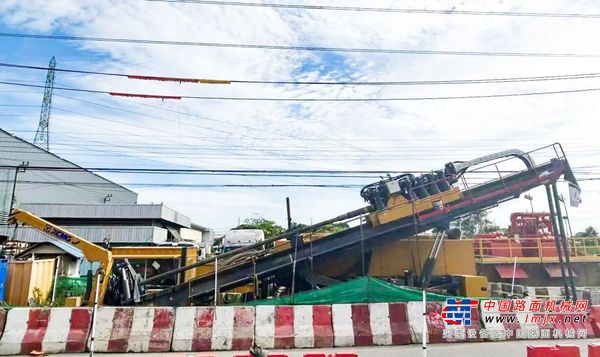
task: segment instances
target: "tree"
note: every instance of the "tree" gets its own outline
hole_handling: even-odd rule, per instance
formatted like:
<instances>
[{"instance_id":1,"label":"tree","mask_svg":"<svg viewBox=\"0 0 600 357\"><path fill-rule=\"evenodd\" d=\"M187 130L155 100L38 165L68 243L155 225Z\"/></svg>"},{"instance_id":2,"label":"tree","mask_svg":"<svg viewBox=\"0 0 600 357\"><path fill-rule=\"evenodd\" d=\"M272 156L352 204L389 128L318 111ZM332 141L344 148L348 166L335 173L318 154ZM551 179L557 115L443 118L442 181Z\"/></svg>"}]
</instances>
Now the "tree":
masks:
<instances>
[{"instance_id":1,"label":"tree","mask_svg":"<svg viewBox=\"0 0 600 357\"><path fill-rule=\"evenodd\" d=\"M331 234L339 232L349 228L348 224L343 222L339 222L341 223L332 223L319 228L316 232L325 233L331 233Z\"/></svg>"},{"instance_id":2,"label":"tree","mask_svg":"<svg viewBox=\"0 0 600 357\"><path fill-rule=\"evenodd\" d=\"M469 238L483 232L490 233L488 232L503 231L489 219L487 211L480 211L471 214L461 219L459 225L463 237Z\"/></svg>"},{"instance_id":3,"label":"tree","mask_svg":"<svg viewBox=\"0 0 600 357\"><path fill-rule=\"evenodd\" d=\"M281 234L285 232L285 229L273 221L262 218L248 218L243 221L245 222L234 229L261 229L264 233L266 238L273 237Z\"/></svg>"},{"instance_id":4,"label":"tree","mask_svg":"<svg viewBox=\"0 0 600 357\"><path fill-rule=\"evenodd\" d=\"M302 223L294 222L292 222L291 225L291 229L285 230L288 231L292 231L300 229L307 227L307 225Z\"/></svg>"},{"instance_id":5,"label":"tree","mask_svg":"<svg viewBox=\"0 0 600 357\"><path fill-rule=\"evenodd\" d=\"M598 230L592 226L588 226L583 232L579 232L574 235L577 237L598 237L599 235Z\"/></svg>"}]
</instances>

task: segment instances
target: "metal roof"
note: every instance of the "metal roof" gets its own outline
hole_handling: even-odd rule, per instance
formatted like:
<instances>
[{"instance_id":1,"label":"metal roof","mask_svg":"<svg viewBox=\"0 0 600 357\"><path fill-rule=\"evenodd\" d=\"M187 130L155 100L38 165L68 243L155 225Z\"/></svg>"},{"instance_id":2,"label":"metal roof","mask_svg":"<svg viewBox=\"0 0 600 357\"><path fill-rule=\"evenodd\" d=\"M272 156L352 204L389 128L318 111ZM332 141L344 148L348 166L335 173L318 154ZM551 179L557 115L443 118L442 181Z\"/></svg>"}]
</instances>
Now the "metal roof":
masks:
<instances>
[{"instance_id":1,"label":"metal roof","mask_svg":"<svg viewBox=\"0 0 600 357\"><path fill-rule=\"evenodd\" d=\"M210 232L210 229L206 227L192 222L190 228L196 230L204 232Z\"/></svg>"},{"instance_id":2,"label":"metal roof","mask_svg":"<svg viewBox=\"0 0 600 357\"><path fill-rule=\"evenodd\" d=\"M135 194L137 197L137 193L104 177L101 176L78 165L55 154L51 152L37 146L7 131L0 128L0 134L13 139L17 142L27 145L31 149L38 151L41 154L50 155L55 158L60 160L67 164L80 169L83 171L95 176L101 180L119 187L124 190L128 191ZM2 151L3 155L10 155L10 152L6 151ZM49 162L45 161L44 160L45 166L51 166ZM19 157L20 153L16 152L17 159L22 159ZM17 162L16 164L21 163Z\"/></svg>"},{"instance_id":3,"label":"metal roof","mask_svg":"<svg viewBox=\"0 0 600 357\"><path fill-rule=\"evenodd\" d=\"M113 220L128 219L146 219L161 220L188 228L192 225L189 217L179 213L172 209L161 204L145 204L123 205L99 204L38 204L29 203L19 206L23 209L43 218L70 218L109 219Z\"/></svg>"},{"instance_id":4,"label":"metal roof","mask_svg":"<svg viewBox=\"0 0 600 357\"><path fill-rule=\"evenodd\" d=\"M48 240L48 241L35 244L23 251L18 254L17 257L22 257L28 255L28 253L45 244L51 244L66 252L66 253L79 259L84 258L84 255L81 250L65 242L60 241L56 240Z\"/></svg>"}]
</instances>

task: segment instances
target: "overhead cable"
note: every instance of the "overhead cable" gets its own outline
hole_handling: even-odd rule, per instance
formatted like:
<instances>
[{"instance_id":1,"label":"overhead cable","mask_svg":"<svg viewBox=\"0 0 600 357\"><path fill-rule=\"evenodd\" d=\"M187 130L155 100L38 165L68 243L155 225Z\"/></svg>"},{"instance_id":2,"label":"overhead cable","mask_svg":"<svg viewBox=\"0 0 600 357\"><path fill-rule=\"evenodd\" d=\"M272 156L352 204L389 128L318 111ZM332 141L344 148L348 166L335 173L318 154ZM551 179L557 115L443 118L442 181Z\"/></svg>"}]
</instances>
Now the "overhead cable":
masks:
<instances>
[{"instance_id":1,"label":"overhead cable","mask_svg":"<svg viewBox=\"0 0 600 357\"><path fill-rule=\"evenodd\" d=\"M500 83L569 80L599 78L600 72L572 74L517 77L470 79L430 80L394 81L302 81L280 80L258 80L236 79L218 79L164 76L148 75L137 75L111 72L95 71L61 68L54 68L55 71L60 72L108 76L142 80L175 82L184 83L215 84L261 84L284 85L326 85L387 86L420 85L442 85L465 84L477 84ZM43 66L35 66L0 62L0 67L37 70L47 71L50 68Z\"/></svg>"},{"instance_id":2,"label":"overhead cable","mask_svg":"<svg viewBox=\"0 0 600 357\"><path fill-rule=\"evenodd\" d=\"M449 15L464 15L487 16L537 17L552 18L582 18L595 19L600 18L600 14L574 13L523 12L503 11L467 10L424 9L406 8L387 8L367 7L345 6L314 5L304 4L292 4L232 1L198 0L143 0L149 2L175 3L204 5L231 6L248 7L261 7L287 9L322 10L327 11L362 12L393 13L422 14Z\"/></svg>"},{"instance_id":3,"label":"overhead cable","mask_svg":"<svg viewBox=\"0 0 600 357\"><path fill-rule=\"evenodd\" d=\"M237 97L215 96L179 96L133 93L126 93L87 89L61 87L55 86L53 90L102 94L132 97L162 99L162 100L173 99L217 100L240 101L263 101L286 102L352 102L417 101L442 100L476 99L493 98L499 98L543 95L560 94L593 92L600 91L600 88L588 88L564 90L542 91L514 93L502 93L478 95L446 96L405 97L361 98L288 98L266 97ZM0 84L25 87L44 88L44 86L40 85L0 81Z\"/></svg>"},{"instance_id":4,"label":"overhead cable","mask_svg":"<svg viewBox=\"0 0 600 357\"><path fill-rule=\"evenodd\" d=\"M236 43L208 42L184 41L141 39L64 35L51 35L1 32L0 37L11 38L22 38L44 40L67 41L78 41L154 45L188 46L199 47L248 49L275 50L296 51L336 52L355 53L392 54L415 55L441 55L464 56L521 57L572 58L600 58L599 54L565 53L524 52L480 51L431 50L376 48L359 48L337 47L305 46Z\"/></svg>"}]
</instances>

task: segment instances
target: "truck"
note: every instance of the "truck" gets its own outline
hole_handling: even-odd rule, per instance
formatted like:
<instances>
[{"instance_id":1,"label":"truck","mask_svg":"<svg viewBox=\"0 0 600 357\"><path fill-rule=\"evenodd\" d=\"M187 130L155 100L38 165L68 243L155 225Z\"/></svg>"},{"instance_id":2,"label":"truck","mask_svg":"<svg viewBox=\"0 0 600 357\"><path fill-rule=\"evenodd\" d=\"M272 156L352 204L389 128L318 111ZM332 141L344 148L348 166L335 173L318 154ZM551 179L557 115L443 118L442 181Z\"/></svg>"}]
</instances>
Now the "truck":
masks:
<instances>
[{"instance_id":1,"label":"truck","mask_svg":"<svg viewBox=\"0 0 600 357\"><path fill-rule=\"evenodd\" d=\"M239 248L248 246L265 240L265 236L263 231L259 229L234 229L226 232L222 242L222 249L223 253Z\"/></svg>"}]
</instances>

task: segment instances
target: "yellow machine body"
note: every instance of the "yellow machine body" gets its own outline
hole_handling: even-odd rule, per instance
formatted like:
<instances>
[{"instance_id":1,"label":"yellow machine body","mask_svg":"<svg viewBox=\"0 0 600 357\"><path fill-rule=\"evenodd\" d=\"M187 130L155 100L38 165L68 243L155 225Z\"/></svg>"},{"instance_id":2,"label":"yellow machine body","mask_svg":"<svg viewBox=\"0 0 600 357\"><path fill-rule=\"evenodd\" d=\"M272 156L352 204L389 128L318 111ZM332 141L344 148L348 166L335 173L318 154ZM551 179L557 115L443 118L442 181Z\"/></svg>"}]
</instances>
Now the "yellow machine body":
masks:
<instances>
[{"instance_id":1,"label":"yellow machine body","mask_svg":"<svg viewBox=\"0 0 600 357\"><path fill-rule=\"evenodd\" d=\"M113 260L136 259L154 259L158 260L165 259L172 259L181 260L184 249L186 258L184 265L188 265L196 262L198 258L198 249L195 247L183 247L161 246L155 247L115 247L111 249ZM189 281L197 276L197 269L192 269L185 272L185 282Z\"/></svg>"},{"instance_id":2,"label":"yellow machine body","mask_svg":"<svg viewBox=\"0 0 600 357\"><path fill-rule=\"evenodd\" d=\"M442 208L445 204L456 201L464 198L458 187L450 189L450 190L436 194L433 194L425 198L411 201L408 200L400 194L396 194L389 197L386 208L370 214L369 219L374 226L377 226L420 213L437 208Z\"/></svg>"},{"instance_id":3,"label":"yellow machine body","mask_svg":"<svg viewBox=\"0 0 600 357\"><path fill-rule=\"evenodd\" d=\"M453 275L453 278L459 280L460 291L460 295L467 297L476 298L490 298L490 293L488 289L488 280L486 276L468 275Z\"/></svg>"},{"instance_id":4,"label":"yellow machine body","mask_svg":"<svg viewBox=\"0 0 600 357\"><path fill-rule=\"evenodd\" d=\"M375 247L372 251L369 267L369 275L382 277L402 275L405 270L411 271L418 275L421 275L421 270L431 250L434 240L432 237L424 236L418 236L404 240L398 240L390 242L384 246ZM433 274L435 276L464 274L469 275L476 275L476 266L472 240L445 240L439 252Z\"/></svg>"}]
</instances>

